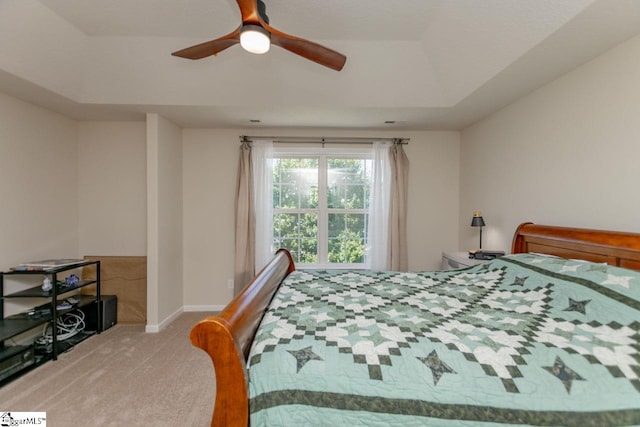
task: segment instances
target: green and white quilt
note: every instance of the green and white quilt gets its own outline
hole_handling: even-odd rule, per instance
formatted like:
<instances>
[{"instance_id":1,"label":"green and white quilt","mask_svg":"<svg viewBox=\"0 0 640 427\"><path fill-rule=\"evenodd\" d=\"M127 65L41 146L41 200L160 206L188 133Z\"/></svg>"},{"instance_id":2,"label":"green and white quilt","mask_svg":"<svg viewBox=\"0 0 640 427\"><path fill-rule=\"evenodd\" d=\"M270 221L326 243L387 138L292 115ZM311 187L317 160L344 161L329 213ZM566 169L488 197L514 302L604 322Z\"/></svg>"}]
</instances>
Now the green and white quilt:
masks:
<instances>
[{"instance_id":1,"label":"green and white quilt","mask_svg":"<svg viewBox=\"0 0 640 427\"><path fill-rule=\"evenodd\" d=\"M640 273L600 264L529 254L509 255L468 269L439 272L384 272L349 270L301 270L293 272L282 284L260 326L249 357L249 379L251 426L439 426L462 425L570 425L581 426L640 425Z\"/></svg>"}]
</instances>

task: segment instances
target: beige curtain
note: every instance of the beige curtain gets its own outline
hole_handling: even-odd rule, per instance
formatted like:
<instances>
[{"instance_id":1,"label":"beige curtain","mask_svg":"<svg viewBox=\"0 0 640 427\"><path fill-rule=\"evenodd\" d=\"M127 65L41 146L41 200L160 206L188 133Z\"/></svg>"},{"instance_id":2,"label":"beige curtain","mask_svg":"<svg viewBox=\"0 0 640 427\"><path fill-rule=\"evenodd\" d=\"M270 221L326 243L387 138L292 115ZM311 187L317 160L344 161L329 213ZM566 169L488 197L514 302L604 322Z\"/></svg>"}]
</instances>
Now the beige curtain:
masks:
<instances>
[{"instance_id":1,"label":"beige curtain","mask_svg":"<svg viewBox=\"0 0 640 427\"><path fill-rule=\"evenodd\" d=\"M240 148L240 153L237 182L236 201L235 242L234 296L255 276L255 216L253 203L253 178L251 152L251 145L247 142L243 142Z\"/></svg>"},{"instance_id":2,"label":"beige curtain","mask_svg":"<svg viewBox=\"0 0 640 427\"><path fill-rule=\"evenodd\" d=\"M409 162L401 143L395 143L391 149L390 153L391 163L391 191L389 213L389 249L387 259L387 265L390 270L403 271L408 271L407 228L407 206Z\"/></svg>"}]
</instances>

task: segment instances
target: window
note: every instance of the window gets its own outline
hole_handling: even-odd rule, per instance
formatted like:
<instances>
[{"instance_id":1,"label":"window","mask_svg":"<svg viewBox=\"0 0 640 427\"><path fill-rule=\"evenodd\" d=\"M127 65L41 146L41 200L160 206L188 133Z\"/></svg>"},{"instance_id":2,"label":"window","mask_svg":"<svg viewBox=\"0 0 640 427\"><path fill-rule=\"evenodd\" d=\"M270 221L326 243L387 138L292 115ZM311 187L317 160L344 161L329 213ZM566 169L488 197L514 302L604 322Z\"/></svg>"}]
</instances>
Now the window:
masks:
<instances>
[{"instance_id":1,"label":"window","mask_svg":"<svg viewBox=\"0 0 640 427\"><path fill-rule=\"evenodd\" d=\"M273 176L273 246L287 248L298 265L309 267L364 267L369 215L368 211L372 176L371 152L342 150L312 154L302 151L274 151Z\"/></svg>"}]
</instances>

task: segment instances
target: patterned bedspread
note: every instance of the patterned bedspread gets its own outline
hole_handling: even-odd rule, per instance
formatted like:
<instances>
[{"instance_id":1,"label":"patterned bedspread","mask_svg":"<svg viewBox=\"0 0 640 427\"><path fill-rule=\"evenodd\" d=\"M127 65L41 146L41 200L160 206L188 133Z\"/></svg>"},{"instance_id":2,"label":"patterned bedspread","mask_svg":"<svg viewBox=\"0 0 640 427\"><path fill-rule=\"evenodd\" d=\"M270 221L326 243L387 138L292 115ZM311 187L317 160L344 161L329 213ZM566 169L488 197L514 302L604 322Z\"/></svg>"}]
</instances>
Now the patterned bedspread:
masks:
<instances>
[{"instance_id":1,"label":"patterned bedspread","mask_svg":"<svg viewBox=\"0 0 640 427\"><path fill-rule=\"evenodd\" d=\"M605 265L530 254L508 256L464 270L409 273L347 270L305 270L293 272L281 286L263 320L249 356L251 426L414 426L465 425L574 425L579 426L640 425L640 273Z\"/></svg>"}]
</instances>

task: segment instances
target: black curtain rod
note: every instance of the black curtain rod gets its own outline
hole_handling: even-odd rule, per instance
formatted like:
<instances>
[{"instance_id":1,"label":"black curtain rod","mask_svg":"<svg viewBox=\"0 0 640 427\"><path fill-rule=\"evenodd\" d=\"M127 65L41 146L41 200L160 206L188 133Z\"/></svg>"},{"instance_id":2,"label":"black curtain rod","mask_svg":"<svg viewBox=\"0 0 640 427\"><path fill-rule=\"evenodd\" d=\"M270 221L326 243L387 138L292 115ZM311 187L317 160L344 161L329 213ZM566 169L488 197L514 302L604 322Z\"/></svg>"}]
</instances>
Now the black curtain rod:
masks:
<instances>
[{"instance_id":1,"label":"black curtain rod","mask_svg":"<svg viewBox=\"0 0 640 427\"><path fill-rule=\"evenodd\" d=\"M374 142L391 142L395 144L408 145L409 138L374 138L352 137L290 137L268 136L250 136L242 135L240 138L241 142L251 142L255 140L270 140L276 143L308 143L331 144L371 144Z\"/></svg>"}]
</instances>

